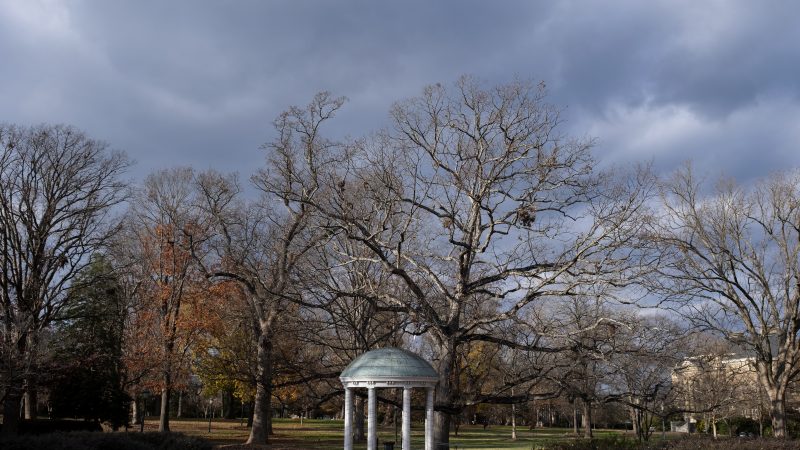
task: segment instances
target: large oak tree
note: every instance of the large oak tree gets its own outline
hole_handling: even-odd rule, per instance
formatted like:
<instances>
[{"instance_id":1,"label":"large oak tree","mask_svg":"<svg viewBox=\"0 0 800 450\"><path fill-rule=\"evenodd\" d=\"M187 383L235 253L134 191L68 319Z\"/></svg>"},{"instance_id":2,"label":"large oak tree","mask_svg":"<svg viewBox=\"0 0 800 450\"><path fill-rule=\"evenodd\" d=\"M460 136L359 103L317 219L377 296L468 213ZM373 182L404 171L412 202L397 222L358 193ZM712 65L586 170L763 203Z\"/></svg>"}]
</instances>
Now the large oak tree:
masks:
<instances>
[{"instance_id":1,"label":"large oak tree","mask_svg":"<svg viewBox=\"0 0 800 450\"><path fill-rule=\"evenodd\" d=\"M345 148L314 145L311 152L301 155L276 147L277 157L289 162L284 167L289 184L275 185L275 194L291 204L304 204L324 219L318 223L330 233L344 236L361 247L349 259L375 261L404 288L402 297L385 290L375 300L381 307L405 312L414 325L408 332L427 333L432 339L435 364L441 378L436 390L435 441L448 443L450 415L459 413L471 396L457 387L459 347L474 341L487 341L528 351L554 351L534 332L526 342L504 339L495 329L521 317L537 303L557 296L575 295L591 287L595 292L624 281L624 274L631 260L627 242L640 222L633 220L642 208L650 185L647 175L616 184L612 178L596 172L590 152L591 142L566 138L559 133L560 111L545 100L545 86L519 82L487 88L465 76L450 90L440 85L426 87L421 96L397 103L391 111L392 128ZM510 401L506 394L481 395L481 402ZM322 95L308 108L324 110L329 99ZM321 190L325 195L308 196Z\"/></svg>"}]
</instances>

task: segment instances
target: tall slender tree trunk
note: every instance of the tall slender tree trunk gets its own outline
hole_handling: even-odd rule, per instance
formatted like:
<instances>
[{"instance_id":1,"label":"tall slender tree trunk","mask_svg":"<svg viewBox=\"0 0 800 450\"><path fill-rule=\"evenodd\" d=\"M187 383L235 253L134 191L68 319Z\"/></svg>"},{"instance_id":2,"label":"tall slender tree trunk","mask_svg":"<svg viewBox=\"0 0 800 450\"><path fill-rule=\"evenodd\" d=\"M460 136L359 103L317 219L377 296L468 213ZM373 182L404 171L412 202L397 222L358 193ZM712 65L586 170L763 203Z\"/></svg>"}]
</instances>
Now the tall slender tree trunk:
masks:
<instances>
[{"instance_id":1,"label":"tall slender tree trunk","mask_svg":"<svg viewBox=\"0 0 800 450\"><path fill-rule=\"evenodd\" d=\"M179 391L179 392L176 417L181 419L182 415L182 404L183 390Z\"/></svg>"},{"instance_id":2,"label":"tall slender tree trunk","mask_svg":"<svg viewBox=\"0 0 800 450\"><path fill-rule=\"evenodd\" d=\"M577 407L573 402L573 419L572 423L573 427L573 434L577 436L579 433L578 428L579 430L578 423L578 414Z\"/></svg>"},{"instance_id":3,"label":"tall slender tree trunk","mask_svg":"<svg viewBox=\"0 0 800 450\"><path fill-rule=\"evenodd\" d=\"M258 368L255 401L252 426L249 437L246 444L268 444L271 430L271 423L272 409L271 405L272 395L272 353L273 349L271 327L271 322L262 320L259 327L258 348L257 352Z\"/></svg>"},{"instance_id":4,"label":"tall slender tree trunk","mask_svg":"<svg viewBox=\"0 0 800 450\"><path fill-rule=\"evenodd\" d=\"M592 438L593 436L591 424L591 402L588 400L583 400L583 414L582 421L584 432L584 437Z\"/></svg>"},{"instance_id":5,"label":"tall slender tree trunk","mask_svg":"<svg viewBox=\"0 0 800 450\"><path fill-rule=\"evenodd\" d=\"M173 361L175 345L178 314L180 310L180 296L179 294L174 311L169 310L166 300L162 303L161 316L163 320L170 324L164 333L165 339L163 351L165 359L162 376L163 385L161 393L161 404L159 420L159 432L170 432L169 411L172 387Z\"/></svg>"},{"instance_id":6,"label":"tall slender tree trunk","mask_svg":"<svg viewBox=\"0 0 800 450\"><path fill-rule=\"evenodd\" d=\"M37 415L37 407L38 399L36 386L32 376L30 377L26 383L26 386L24 396L24 419L29 420L36 419Z\"/></svg>"},{"instance_id":7,"label":"tall slender tree trunk","mask_svg":"<svg viewBox=\"0 0 800 450\"><path fill-rule=\"evenodd\" d=\"M395 408L395 406L389 403L387 403L384 408L384 416L382 422L382 426L387 426L391 424L393 419L393 412Z\"/></svg>"},{"instance_id":8,"label":"tall slender tree trunk","mask_svg":"<svg viewBox=\"0 0 800 450\"><path fill-rule=\"evenodd\" d=\"M35 419L37 414L38 400L37 390L38 384L35 365L38 358L39 339L37 333L31 333L27 335L26 344L26 348L29 353L28 358L35 364L24 378L24 391L23 395L24 407L24 418L27 420Z\"/></svg>"},{"instance_id":9,"label":"tall slender tree trunk","mask_svg":"<svg viewBox=\"0 0 800 450\"><path fill-rule=\"evenodd\" d=\"M511 438L512 440L516 440L517 439L516 418L516 407L515 403L511 403L511 418L512 434ZM512 387L511 394L513 398L514 393Z\"/></svg>"},{"instance_id":10,"label":"tall slender tree trunk","mask_svg":"<svg viewBox=\"0 0 800 450\"><path fill-rule=\"evenodd\" d=\"M159 432L170 432L169 415L169 404L171 395L172 381L172 367L171 358L173 354L174 345L172 339L168 339L164 346L164 353L166 360L163 367L162 378L163 386L161 392L161 403L159 421Z\"/></svg>"},{"instance_id":11,"label":"tall slender tree trunk","mask_svg":"<svg viewBox=\"0 0 800 450\"><path fill-rule=\"evenodd\" d=\"M639 438L640 436L639 429L638 416L635 409L631 407L630 411L630 415L632 424L633 434Z\"/></svg>"},{"instance_id":12,"label":"tall slender tree trunk","mask_svg":"<svg viewBox=\"0 0 800 450\"><path fill-rule=\"evenodd\" d=\"M455 353L455 345L451 338L440 343L439 348L439 362L438 366L439 382L435 391L435 405L451 406L453 402L452 378L454 377ZM449 436L451 420L451 415L447 412L440 410L438 411L434 410L433 433L434 445L449 444Z\"/></svg>"},{"instance_id":13,"label":"tall slender tree trunk","mask_svg":"<svg viewBox=\"0 0 800 450\"><path fill-rule=\"evenodd\" d=\"M169 415L169 405L171 394L171 388L168 386L171 382L171 375L164 374L165 387L162 388L161 395L161 402L159 424L159 432L170 432Z\"/></svg>"},{"instance_id":14,"label":"tall slender tree trunk","mask_svg":"<svg viewBox=\"0 0 800 450\"><path fill-rule=\"evenodd\" d=\"M130 405L130 409L132 418L131 422L134 426L135 425L139 424L139 406L138 402L135 397L131 402Z\"/></svg>"},{"instance_id":15,"label":"tall slender tree trunk","mask_svg":"<svg viewBox=\"0 0 800 450\"><path fill-rule=\"evenodd\" d=\"M717 433L716 418L714 413L712 413L710 419L711 424L712 428L712 435L714 439L717 439L718 435Z\"/></svg>"},{"instance_id":16,"label":"tall slender tree trunk","mask_svg":"<svg viewBox=\"0 0 800 450\"><path fill-rule=\"evenodd\" d=\"M228 390L224 390L221 392L222 402L222 412L221 417L228 419L235 419L236 417L237 408L235 408L235 399L233 391Z\"/></svg>"},{"instance_id":17,"label":"tall slender tree trunk","mask_svg":"<svg viewBox=\"0 0 800 450\"><path fill-rule=\"evenodd\" d=\"M365 433L365 428L364 424L365 416L365 399L362 397L358 397L356 407L355 417L354 436L354 442L362 442L366 440Z\"/></svg>"}]
</instances>

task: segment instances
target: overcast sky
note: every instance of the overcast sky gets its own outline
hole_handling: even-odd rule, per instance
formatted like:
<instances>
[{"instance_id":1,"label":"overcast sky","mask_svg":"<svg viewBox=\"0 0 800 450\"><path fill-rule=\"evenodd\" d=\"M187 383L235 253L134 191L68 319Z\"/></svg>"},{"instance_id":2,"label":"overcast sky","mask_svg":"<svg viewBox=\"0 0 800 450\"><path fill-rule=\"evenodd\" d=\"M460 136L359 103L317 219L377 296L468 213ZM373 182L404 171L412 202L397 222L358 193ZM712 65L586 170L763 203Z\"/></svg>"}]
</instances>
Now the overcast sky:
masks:
<instances>
[{"instance_id":1,"label":"overcast sky","mask_svg":"<svg viewBox=\"0 0 800 450\"><path fill-rule=\"evenodd\" d=\"M258 146L272 137L271 119L290 104L306 104L315 92L326 89L351 100L329 130L334 135L363 135L387 123L391 103L420 93L423 86L434 82L451 83L461 74L470 74L494 84L521 78L546 81L552 102L567 108L565 133L597 137L596 157L604 164L652 160L660 172L670 171L686 159L693 159L701 172L712 177L725 173L747 183L772 171L800 166L800 1L429 1L226 1L0 0L0 121L20 124L69 123L127 152L137 163L130 174L137 179L158 168L181 165L240 172L245 179L265 157Z\"/></svg>"}]
</instances>

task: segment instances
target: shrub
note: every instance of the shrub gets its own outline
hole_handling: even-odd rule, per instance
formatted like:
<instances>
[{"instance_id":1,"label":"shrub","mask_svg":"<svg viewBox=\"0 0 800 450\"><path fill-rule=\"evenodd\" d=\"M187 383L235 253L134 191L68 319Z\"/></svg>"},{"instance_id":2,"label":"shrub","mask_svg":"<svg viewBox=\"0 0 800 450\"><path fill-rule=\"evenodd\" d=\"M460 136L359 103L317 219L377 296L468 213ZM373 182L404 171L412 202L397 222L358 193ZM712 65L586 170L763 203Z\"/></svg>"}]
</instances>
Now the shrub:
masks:
<instances>
[{"instance_id":1,"label":"shrub","mask_svg":"<svg viewBox=\"0 0 800 450\"><path fill-rule=\"evenodd\" d=\"M591 440L579 439L567 442L554 443L546 447L549 450L795 450L800 447L800 442L791 440L738 438L721 438L717 440L704 436L695 436L674 440L663 441L657 440L645 443L640 443L635 440L619 436Z\"/></svg>"},{"instance_id":2,"label":"shrub","mask_svg":"<svg viewBox=\"0 0 800 450\"><path fill-rule=\"evenodd\" d=\"M212 447L208 441L202 438L185 435L181 433L166 433L153 432L149 433L127 433L134 439L147 444L154 449L170 449L193 450L210 450Z\"/></svg>"},{"instance_id":3,"label":"shrub","mask_svg":"<svg viewBox=\"0 0 800 450\"><path fill-rule=\"evenodd\" d=\"M576 439L572 441L555 443L548 447L548 450L615 450L640 449L641 447L638 441L622 436L610 436L610 437L591 439Z\"/></svg>"},{"instance_id":4,"label":"shrub","mask_svg":"<svg viewBox=\"0 0 800 450\"><path fill-rule=\"evenodd\" d=\"M211 444L202 438L186 436L179 433L108 433L73 432L69 433L54 433L38 435L24 435L0 441L0 446L5 450L154 450L174 449L179 450L212 450Z\"/></svg>"},{"instance_id":5,"label":"shrub","mask_svg":"<svg viewBox=\"0 0 800 450\"><path fill-rule=\"evenodd\" d=\"M48 419L40 420L20 420L18 427L18 434L23 435L38 435L57 432L102 431L102 427L100 423L94 421L72 420L52 420ZM2 425L0 425L0 430L2 430Z\"/></svg>"},{"instance_id":6,"label":"shrub","mask_svg":"<svg viewBox=\"0 0 800 450\"><path fill-rule=\"evenodd\" d=\"M715 440L711 438L701 437L686 439L670 442L667 448L670 450L794 450L798 448L798 442L792 440L770 439L726 438Z\"/></svg>"},{"instance_id":7,"label":"shrub","mask_svg":"<svg viewBox=\"0 0 800 450\"><path fill-rule=\"evenodd\" d=\"M738 436L741 433L749 433L754 436L757 436L759 433L759 423L755 420L751 418L739 417L735 417L730 420L730 427L732 428L734 436Z\"/></svg>"}]
</instances>

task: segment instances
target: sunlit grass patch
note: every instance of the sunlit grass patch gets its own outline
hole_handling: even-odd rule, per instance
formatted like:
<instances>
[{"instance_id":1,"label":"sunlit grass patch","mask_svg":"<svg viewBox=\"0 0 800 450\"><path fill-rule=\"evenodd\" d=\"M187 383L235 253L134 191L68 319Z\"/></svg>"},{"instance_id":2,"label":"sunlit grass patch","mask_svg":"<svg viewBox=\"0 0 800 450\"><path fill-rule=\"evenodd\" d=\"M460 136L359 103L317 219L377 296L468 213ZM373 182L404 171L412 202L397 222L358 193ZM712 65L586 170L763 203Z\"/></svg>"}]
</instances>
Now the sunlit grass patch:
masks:
<instances>
[{"instance_id":1,"label":"sunlit grass patch","mask_svg":"<svg viewBox=\"0 0 800 450\"><path fill-rule=\"evenodd\" d=\"M526 427L517 427L517 440L511 440L511 426L492 425L484 429L482 425L462 425L457 435L451 430L451 449L493 449L526 450L536 449L551 443L575 440L572 429L556 428L539 428L530 430ZM273 419L274 434L270 439L272 449L292 449L341 450L343 442L343 422L339 420L308 420L290 419ZM245 442L250 433L244 421L212 419L210 434L208 430L208 421L201 419L180 419L171 421L171 430L208 439L220 448L234 449ZM400 449L400 426L378 426L379 450L385 442L395 442L395 449ZM420 423L413 423L412 428L412 449L424 448L424 426ZM595 430L595 436L600 437L625 433L617 430ZM146 429L153 430L158 424L154 418L146 422ZM366 442L358 442L354 444L354 450L366 450Z\"/></svg>"}]
</instances>

